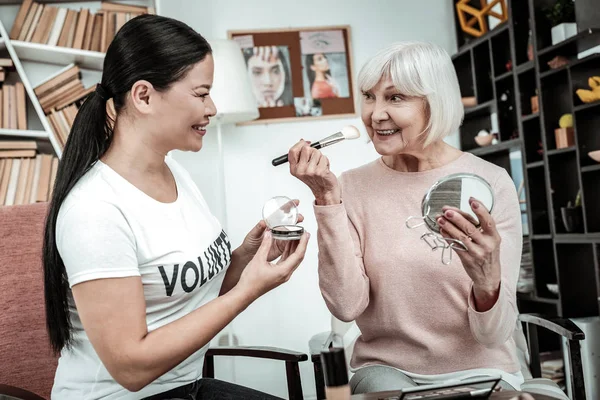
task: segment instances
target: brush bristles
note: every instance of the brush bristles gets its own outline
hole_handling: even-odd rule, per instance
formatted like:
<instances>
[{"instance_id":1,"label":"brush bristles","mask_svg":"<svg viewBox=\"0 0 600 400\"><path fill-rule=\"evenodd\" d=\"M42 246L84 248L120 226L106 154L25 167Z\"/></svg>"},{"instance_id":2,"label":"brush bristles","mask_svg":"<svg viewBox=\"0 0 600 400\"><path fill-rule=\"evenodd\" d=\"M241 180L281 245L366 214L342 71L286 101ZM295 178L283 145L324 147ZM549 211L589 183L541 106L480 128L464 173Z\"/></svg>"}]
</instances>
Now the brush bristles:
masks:
<instances>
[{"instance_id":1,"label":"brush bristles","mask_svg":"<svg viewBox=\"0 0 600 400\"><path fill-rule=\"evenodd\" d=\"M341 132L344 136L345 139L355 139L360 137L360 132L355 126L349 125L348 125L341 130Z\"/></svg>"}]
</instances>

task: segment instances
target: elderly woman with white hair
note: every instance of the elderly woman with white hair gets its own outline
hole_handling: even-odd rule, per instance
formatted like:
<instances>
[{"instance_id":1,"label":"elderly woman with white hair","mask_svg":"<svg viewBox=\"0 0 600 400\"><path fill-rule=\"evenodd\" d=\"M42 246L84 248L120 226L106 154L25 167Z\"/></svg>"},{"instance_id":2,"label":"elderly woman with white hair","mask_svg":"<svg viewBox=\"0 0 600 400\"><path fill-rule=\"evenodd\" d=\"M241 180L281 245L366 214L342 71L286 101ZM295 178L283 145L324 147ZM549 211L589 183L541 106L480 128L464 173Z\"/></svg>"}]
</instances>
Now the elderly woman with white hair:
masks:
<instances>
[{"instance_id":1,"label":"elderly woman with white hair","mask_svg":"<svg viewBox=\"0 0 600 400\"><path fill-rule=\"evenodd\" d=\"M501 386L507 389L518 389L523 381L513 336L517 324L516 287L522 247L521 214L515 187L506 170L448 145L442 139L458 130L464 114L457 77L450 58L444 50L430 43L397 43L381 51L364 66L359 75L358 82L362 95L361 117L374 146L381 158L342 174L339 179L330 171L328 158L302 140L289 150L290 172L307 185L315 196L314 212L318 223L319 282L326 304L333 315L344 321L355 320L361 331L353 352L351 367L355 373L351 380L352 393L364 393L487 375L502 375ZM422 197L433 183L445 176L457 172L477 173L491 184L496 202L491 216L477 200L472 199L469 204L481 222L481 230L455 211L447 210L438 221L445 237L470 241L468 252L457 252L461 262L445 267L440 264L439 255L420 242L419 236L408 230L403 223L409 216L419 215Z\"/></svg>"}]
</instances>

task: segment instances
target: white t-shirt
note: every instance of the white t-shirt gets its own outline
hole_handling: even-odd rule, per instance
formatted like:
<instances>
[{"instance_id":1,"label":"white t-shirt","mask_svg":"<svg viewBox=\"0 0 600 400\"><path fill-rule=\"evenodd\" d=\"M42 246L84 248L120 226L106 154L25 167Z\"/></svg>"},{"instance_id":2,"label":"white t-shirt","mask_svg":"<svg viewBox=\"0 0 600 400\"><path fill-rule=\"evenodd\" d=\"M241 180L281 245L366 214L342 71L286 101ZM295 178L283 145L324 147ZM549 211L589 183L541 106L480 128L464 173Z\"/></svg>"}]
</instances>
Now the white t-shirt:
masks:
<instances>
[{"instance_id":1,"label":"white t-shirt","mask_svg":"<svg viewBox=\"0 0 600 400\"><path fill-rule=\"evenodd\" d=\"M231 259L231 245L219 222L210 212L205 200L187 172L169 156L165 160L176 181L178 196L174 203L161 203L146 195L105 164L99 160L81 179L69 194L60 209L56 230L57 247L66 267L70 287L79 283L96 279L141 276L146 304L146 319L148 330L152 331L184 316L217 297ZM70 291L69 300L74 341L71 350L62 349L52 393L52 399L138 399L193 382L201 377L206 347L196 352L176 367L136 393L129 392L111 377L95 352L82 325Z\"/></svg>"}]
</instances>

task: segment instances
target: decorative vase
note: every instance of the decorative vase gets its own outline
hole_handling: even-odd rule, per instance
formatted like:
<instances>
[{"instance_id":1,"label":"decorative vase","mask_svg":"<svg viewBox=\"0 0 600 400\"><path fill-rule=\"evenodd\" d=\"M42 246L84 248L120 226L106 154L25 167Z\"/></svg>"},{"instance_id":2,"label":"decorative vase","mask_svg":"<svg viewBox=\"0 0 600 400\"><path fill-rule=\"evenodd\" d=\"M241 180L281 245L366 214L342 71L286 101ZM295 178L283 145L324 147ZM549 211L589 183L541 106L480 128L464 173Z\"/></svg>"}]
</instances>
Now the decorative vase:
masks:
<instances>
[{"instance_id":1,"label":"decorative vase","mask_svg":"<svg viewBox=\"0 0 600 400\"><path fill-rule=\"evenodd\" d=\"M582 207L561 207L561 211L562 221L565 229L567 233L577 232L581 231L583 218L582 215Z\"/></svg>"},{"instance_id":2,"label":"decorative vase","mask_svg":"<svg viewBox=\"0 0 600 400\"><path fill-rule=\"evenodd\" d=\"M567 23L562 23L551 28L552 46L571 37L577 35L577 24L573 22Z\"/></svg>"}]
</instances>

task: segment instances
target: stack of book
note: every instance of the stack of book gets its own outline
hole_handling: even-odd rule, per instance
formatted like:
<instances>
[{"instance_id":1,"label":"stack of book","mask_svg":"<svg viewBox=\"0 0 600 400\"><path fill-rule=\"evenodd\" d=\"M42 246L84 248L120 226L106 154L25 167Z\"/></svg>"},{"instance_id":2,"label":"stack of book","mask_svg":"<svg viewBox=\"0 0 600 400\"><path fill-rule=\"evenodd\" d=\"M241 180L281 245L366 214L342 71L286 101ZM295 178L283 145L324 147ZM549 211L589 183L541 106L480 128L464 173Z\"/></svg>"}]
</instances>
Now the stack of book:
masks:
<instances>
[{"instance_id":1,"label":"stack of book","mask_svg":"<svg viewBox=\"0 0 600 400\"><path fill-rule=\"evenodd\" d=\"M16 17L10 33L10 39L92 51L105 52L116 33L127 21L136 16L147 13L154 13L154 9L150 7L128 5L110 2L101 2L101 8L95 14L88 9L83 9L78 10L58 7L29 0L24 0Z\"/></svg>"},{"instance_id":2,"label":"stack of book","mask_svg":"<svg viewBox=\"0 0 600 400\"><path fill-rule=\"evenodd\" d=\"M564 362L562 358L555 359L551 359L547 360L541 362L541 366L542 378L550 379L556 383L559 387L563 388L565 383L564 380L565 379L564 372Z\"/></svg>"},{"instance_id":3,"label":"stack of book","mask_svg":"<svg viewBox=\"0 0 600 400\"><path fill-rule=\"evenodd\" d=\"M12 84L5 82L8 72L14 68L14 64L10 58L0 58L0 128L7 129L14 129L27 130L27 113L25 89L21 82L16 82Z\"/></svg>"},{"instance_id":4,"label":"stack of book","mask_svg":"<svg viewBox=\"0 0 600 400\"><path fill-rule=\"evenodd\" d=\"M37 145L35 141L0 141L0 206L17 205L48 201L51 196L58 166L58 158L48 154L37 154Z\"/></svg>"},{"instance_id":5,"label":"stack of book","mask_svg":"<svg viewBox=\"0 0 600 400\"><path fill-rule=\"evenodd\" d=\"M533 270L533 264L531 250L531 246L529 240L524 240L523 245L521 263L518 281L517 286L517 291L521 293L529 293L533 292L534 287Z\"/></svg>"},{"instance_id":6,"label":"stack of book","mask_svg":"<svg viewBox=\"0 0 600 400\"><path fill-rule=\"evenodd\" d=\"M11 58L0 58L0 84L1 84L6 80L8 71L14 69L14 64Z\"/></svg>"},{"instance_id":7,"label":"stack of book","mask_svg":"<svg viewBox=\"0 0 600 400\"><path fill-rule=\"evenodd\" d=\"M58 141L63 148L64 146L77 112L79 104L84 100L86 96L94 90L93 86L86 89L81 80L81 72L79 67L72 63L34 88L34 91Z\"/></svg>"}]
</instances>

